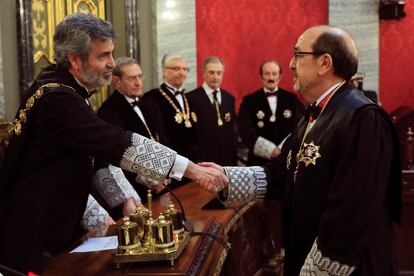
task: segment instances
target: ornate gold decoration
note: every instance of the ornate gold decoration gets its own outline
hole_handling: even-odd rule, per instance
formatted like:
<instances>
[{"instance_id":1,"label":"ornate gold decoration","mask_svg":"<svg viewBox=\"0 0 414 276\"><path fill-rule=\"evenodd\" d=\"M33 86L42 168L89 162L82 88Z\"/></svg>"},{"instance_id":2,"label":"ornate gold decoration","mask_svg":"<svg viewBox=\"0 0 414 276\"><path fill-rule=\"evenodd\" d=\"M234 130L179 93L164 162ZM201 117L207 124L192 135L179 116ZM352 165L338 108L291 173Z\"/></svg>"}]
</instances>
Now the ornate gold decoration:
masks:
<instances>
[{"instance_id":1,"label":"ornate gold decoration","mask_svg":"<svg viewBox=\"0 0 414 276\"><path fill-rule=\"evenodd\" d=\"M158 90L174 109L176 113L174 117L177 124L182 124L183 120L184 122L185 127L190 128L192 127L192 124L190 120L191 118L192 117L194 122L198 121L197 120L195 113L190 111L189 103L188 102L187 98L184 93L182 95L184 103L184 109L182 112L180 108L179 109L168 94L160 88ZM194 119L195 117L196 119L195 121ZM190 116L191 113L191 117Z\"/></svg>"},{"instance_id":2,"label":"ornate gold decoration","mask_svg":"<svg viewBox=\"0 0 414 276\"><path fill-rule=\"evenodd\" d=\"M305 164L305 168L306 167L310 164L316 165L316 159L321 157L319 150L320 146L315 145L313 141L312 140L309 144L305 143L304 143L302 148L297 154L296 159L297 157L297 163L302 162Z\"/></svg>"},{"instance_id":3,"label":"ornate gold decoration","mask_svg":"<svg viewBox=\"0 0 414 276\"><path fill-rule=\"evenodd\" d=\"M258 121L257 125L259 128L263 128L264 126L264 122L262 121Z\"/></svg>"},{"instance_id":4,"label":"ornate gold decoration","mask_svg":"<svg viewBox=\"0 0 414 276\"><path fill-rule=\"evenodd\" d=\"M71 89L75 91L72 87L58 83L49 83L39 87L33 95L27 99L26 103L25 108L19 110L18 115L19 113L18 118L14 119L14 120L11 124L9 130L10 135L20 135L21 133L22 128L22 124L27 122L27 113L34 105L36 100L42 97L44 93L44 88L52 88L60 86L64 86Z\"/></svg>"},{"instance_id":5,"label":"ornate gold decoration","mask_svg":"<svg viewBox=\"0 0 414 276\"><path fill-rule=\"evenodd\" d=\"M152 219L152 195L150 190L148 190L148 211L144 211L138 207L130 219L124 217L124 223L118 227L118 251L114 256L114 260L118 268L123 263L159 261L170 261L171 265L174 265L174 260L179 257L187 245L190 239L190 233L185 231L182 225L182 219L181 212L175 210L174 205L170 202L169 207L163 212L159 216L157 220ZM175 232L183 230L180 236Z\"/></svg>"},{"instance_id":6,"label":"ornate gold decoration","mask_svg":"<svg viewBox=\"0 0 414 276\"><path fill-rule=\"evenodd\" d=\"M291 165L291 160L292 150L289 150L288 155L286 160L286 164L287 170L289 170Z\"/></svg>"}]
</instances>

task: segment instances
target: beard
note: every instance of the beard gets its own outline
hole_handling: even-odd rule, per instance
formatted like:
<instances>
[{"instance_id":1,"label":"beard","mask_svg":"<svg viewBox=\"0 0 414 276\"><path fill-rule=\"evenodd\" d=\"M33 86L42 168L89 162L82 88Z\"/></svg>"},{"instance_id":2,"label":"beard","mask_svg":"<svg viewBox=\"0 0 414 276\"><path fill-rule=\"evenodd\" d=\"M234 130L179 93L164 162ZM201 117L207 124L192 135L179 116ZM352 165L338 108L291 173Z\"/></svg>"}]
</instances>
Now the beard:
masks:
<instances>
[{"instance_id":1,"label":"beard","mask_svg":"<svg viewBox=\"0 0 414 276\"><path fill-rule=\"evenodd\" d=\"M109 73L113 73L112 72L112 69L105 69L99 72L94 72L90 70L89 71L89 67L86 67L84 71L82 73L82 77L85 83L87 83L89 87L95 87L108 86L111 84L112 78L112 74L108 77L105 77L105 74Z\"/></svg>"}]
</instances>

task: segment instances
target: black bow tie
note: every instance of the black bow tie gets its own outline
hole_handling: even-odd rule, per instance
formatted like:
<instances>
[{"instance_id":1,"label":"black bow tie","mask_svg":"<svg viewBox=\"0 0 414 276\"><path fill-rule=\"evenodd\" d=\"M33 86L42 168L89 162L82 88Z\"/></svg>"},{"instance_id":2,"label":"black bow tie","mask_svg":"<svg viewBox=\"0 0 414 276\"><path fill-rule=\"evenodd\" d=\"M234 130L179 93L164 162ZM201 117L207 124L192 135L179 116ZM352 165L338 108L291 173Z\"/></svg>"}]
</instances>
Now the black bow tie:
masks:
<instances>
[{"instance_id":1,"label":"black bow tie","mask_svg":"<svg viewBox=\"0 0 414 276\"><path fill-rule=\"evenodd\" d=\"M266 97L270 97L277 96L277 92L276 91L274 92L268 92L264 93L266 94Z\"/></svg>"},{"instance_id":2,"label":"black bow tie","mask_svg":"<svg viewBox=\"0 0 414 276\"><path fill-rule=\"evenodd\" d=\"M179 95L183 95L185 90L183 89L179 90L175 90L174 93L175 96Z\"/></svg>"},{"instance_id":3,"label":"black bow tie","mask_svg":"<svg viewBox=\"0 0 414 276\"><path fill-rule=\"evenodd\" d=\"M322 109L320 106L316 106L315 104L312 104L307 107L307 111L310 117L314 120L316 120L320 114Z\"/></svg>"},{"instance_id":4,"label":"black bow tie","mask_svg":"<svg viewBox=\"0 0 414 276\"><path fill-rule=\"evenodd\" d=\"M139 101L134 101L130 103L132 107L138 106L139 108Z\"/></svg>"}]
</instances>

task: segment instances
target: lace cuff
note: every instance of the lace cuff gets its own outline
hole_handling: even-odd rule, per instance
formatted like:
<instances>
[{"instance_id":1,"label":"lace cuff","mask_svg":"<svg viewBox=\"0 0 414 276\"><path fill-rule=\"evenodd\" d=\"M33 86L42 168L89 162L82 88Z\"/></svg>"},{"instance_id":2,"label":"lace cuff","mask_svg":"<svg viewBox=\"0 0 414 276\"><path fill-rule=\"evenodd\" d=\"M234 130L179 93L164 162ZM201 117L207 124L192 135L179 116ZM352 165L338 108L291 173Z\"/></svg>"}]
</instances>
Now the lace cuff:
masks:
<instances>
[{"instance_id":1,"label":"lace cuff","mask_svg":"<svg viewBox=\"0 0 414 276\"><path fill-rule=\"evenodd\" d=\"M106 226L106 222L109 215L107 211L97 202L93 196L89 195L86 208L82 218L82 224L83 228L89 232L92 231L103 228Z\"/></svg>"},{"instance_id":2,"label":"lace cuff","mask_svg":"<svg viewBox=\"0 0 414 276\"><path fill-rule=\"evenodd\" d=\"M132 136L131 146L126 149L121 159L120 164L121 168L158 182L163 182L166 177L173 166L176 158L176 152L166 147L143 136L133 133Z\"/></svg>"},{"instance_id":3,"label":"lace cuff","mask_svg":"<svg viewBox=\"0 0 414 276\"><path fill-rule=\"evenodd\" d=\"M355 270L356 266L352 266L345 264L339 262L328 257L322 255L322 252L318 248L317 239L316 239L301 269L299 276L328 276L332 275L339 276L347 276L351 274Z\"/></svg>"},{"instance_id":4,"label":"lace cuff","mask_svg":"<svg viewBox=\"0 0 414 276\"><path fill-rule=\"evenodd\" d=\"M224 167L226 173L228 177L230 182L226 194L227 198L225 201L226 204L231 204L249 200L260 200L264 199L267 189L267 184L266 175L263 167L255 166L253 167Z\"/></svg>"},{"instance_id":5,"label":"lace cuff","mask_svg":"<svg viewBox=\"0 0 414 276\"><path fill-rule=\"evenodd\" d=\"M110 165L109 167L98 170L95 175L93 179L93 183L99 192L108 204L112 208L124 202L130 198L134 198L135 201L139 201L141 200L139 196L135 190L126 178L124 174L120 168Z\"/></svg>"},{"instance_id":6,"label":"lace cuff","mask_svg":"<svg viewBox=\"0 0 414 276\"><path fill-rule=\"evenodd\" d=\"M254 155L270 160L271 159L271 155L273 151L277 146L272 142L260 136L257 139L253 148L253 151Z\"/></svg>"}]
</instances>

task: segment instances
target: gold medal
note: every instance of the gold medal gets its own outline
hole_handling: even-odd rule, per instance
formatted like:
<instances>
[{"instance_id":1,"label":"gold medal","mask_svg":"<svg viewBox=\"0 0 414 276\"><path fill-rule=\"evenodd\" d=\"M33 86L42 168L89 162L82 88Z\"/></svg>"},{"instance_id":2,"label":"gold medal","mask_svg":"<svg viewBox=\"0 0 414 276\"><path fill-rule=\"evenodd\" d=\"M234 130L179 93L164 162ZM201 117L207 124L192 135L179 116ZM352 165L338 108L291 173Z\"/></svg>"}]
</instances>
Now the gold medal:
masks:
<instances>
[{"instance_id":1,"label":"gold medal","mask_svg":"<svg viewBox=\"0 0 414 276\"><path fill-rule=\"evenodd\" d=\"M183 122L183 118L181 114L180 113L176 113L175 117L174 117L176 122L179 124L181 124Z\"/></svg>"},{"instance_id":2,"label":"gold medal","mask_svg":"<svg viewBox=\"0 0 414 276\"><path fill-rule=\"evenodd\" d=\"M218 124L218 126L222 126L223 124L223 122L221 118L219 118L217 122Z\"/></svg>"},{"instance_id":3,"label":"gold medal","mask_svg":"<svg viewBox=\"0 0 414 276\"><path fill-rule=\"evenodd\" d=\"M191 120L186 119L188 120L185 120L184 125L185 123L185 127L190 128L192 127L192 125L190 121Z\"/></svg>"},{"instance_id":4,"label":"gold medal","mask_svg":"<svg viewBox=\"0 0 414 276\"><path fill-rule=\"evenodd\" d=\"M197 117L195 112L191 112L191 117L194 123L197 123Z\"/></svg>"}]
</instances>

